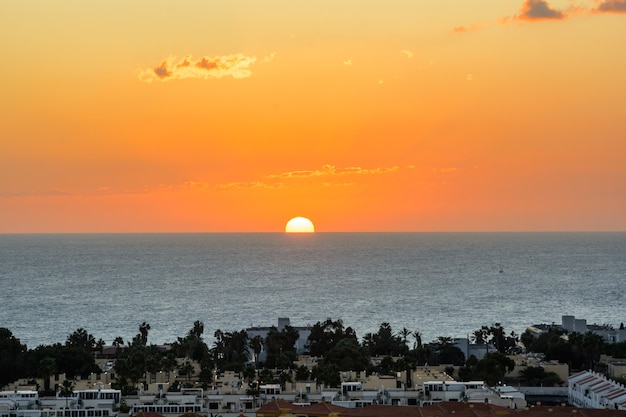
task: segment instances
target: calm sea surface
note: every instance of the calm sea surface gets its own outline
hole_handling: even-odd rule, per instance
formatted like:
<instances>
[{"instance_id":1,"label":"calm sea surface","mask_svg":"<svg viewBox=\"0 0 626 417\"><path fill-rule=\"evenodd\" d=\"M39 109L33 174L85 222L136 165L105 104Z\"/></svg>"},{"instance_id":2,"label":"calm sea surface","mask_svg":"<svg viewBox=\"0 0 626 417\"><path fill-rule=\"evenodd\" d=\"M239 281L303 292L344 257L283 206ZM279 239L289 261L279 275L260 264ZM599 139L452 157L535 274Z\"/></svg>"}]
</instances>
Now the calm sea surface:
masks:
<instances>
[{"instance_id":1,"label":"calm sea surface","mask_svg":"<svg viewBox=\"0 0 626 417\"><path fill-rule=\"evenodd\" d=\"M394 330L421 331L425 343L441 336L464 337L483 326L501 322L507 331L522 332L529 324L558 322L565 313L592 323L618 325L626 320L626 233L318 233L310 235L288 235L281 233L249 234L105 234L83 235L0 235L0 327L8 328L30 348L63 341L80 326L109 345L117 335L130 341L143 321L150 323L149 343L169 343L186 334L196 320L204 321L209 342L215 330L236 331L251 326L277 325L277 317L289 317L293 326L309 325L330 317L354 328L359 338L376 331L382 322L389 322Z\"/></svg>"}]
</instances>

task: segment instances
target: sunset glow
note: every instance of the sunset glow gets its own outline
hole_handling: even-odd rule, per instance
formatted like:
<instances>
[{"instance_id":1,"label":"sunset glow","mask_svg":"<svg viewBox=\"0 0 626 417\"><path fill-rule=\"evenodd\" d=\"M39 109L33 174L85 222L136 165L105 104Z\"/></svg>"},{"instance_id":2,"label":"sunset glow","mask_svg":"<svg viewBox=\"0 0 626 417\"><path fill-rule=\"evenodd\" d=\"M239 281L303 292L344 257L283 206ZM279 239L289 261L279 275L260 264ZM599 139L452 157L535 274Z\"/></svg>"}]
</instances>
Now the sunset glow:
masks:
<instances>
[{"instance_id":1,"label":"sunset glow","mask_svg":"<svg viewBox=\"0 0 626 417\"><path fill-rule=\"evenodd\" d=\"M0 36L2 91L0 102L0 233L91 232L276 232L301 208L327 231L471 231L626 230L626 81L626 58L619 41L626 38L626 0L513 0L356 2L223 1L160 3L110 1L105 3L72 1L38 2L28 0L0 2Z\"/></svg>"}]
</instances>

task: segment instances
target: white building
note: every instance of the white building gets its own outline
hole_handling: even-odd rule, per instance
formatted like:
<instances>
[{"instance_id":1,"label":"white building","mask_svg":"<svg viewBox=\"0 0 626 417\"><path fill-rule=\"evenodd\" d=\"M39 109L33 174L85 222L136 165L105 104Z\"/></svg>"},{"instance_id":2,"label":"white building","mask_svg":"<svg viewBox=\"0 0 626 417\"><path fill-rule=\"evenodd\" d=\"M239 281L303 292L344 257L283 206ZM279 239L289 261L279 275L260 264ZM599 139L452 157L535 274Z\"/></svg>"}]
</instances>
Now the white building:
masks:
<instances>
[{"instance_id":1,"label":"white building","mask_svg":"<svg viewBox=\"0 0 626 417\"><path fill-rule=\"evenodd\" d=\"M564 315L562 318L562 327L569 332L575 332L583 334L591 332L600 336L608 343L618 343L626 341L626 329L621 326L618 330L608 325L600 325L594 324L588 325L586 319L578 319L571 315Z\"/></svg>"},{"instance_id":2,"label":"white building","mask_svg":"<svg viewBox=\"0 0 626 417\"><path fill-rule=\"evenodd\" d=\"M424 383L424 405L443 401L483 403L488 403L513 409L520 409L527 406L525 395L513 387L505 386L488 387L483 381L470 381L466 382L452 381L428 381Z\"/></svg>"},{"instance_id":3,"label":"white building","mask_svg":"<svg viewBox=\"0 0 626 417\"><path fill-rule=\"evenodd\" d=\"M33 390L15 390L13 391L4 391L0 392L0 409L8 410L19 409L32 409L37 408L39 400L38 392Z\"/></svg>"},{"instance_id":4,"label":"white building","mask_svg":"<svg viewBox=\"0 0 626 417\"><path fill-rule=\"evenodd\" d=\"M71 395L64 397L57 393L57 397L39 397L37 391L5 391L0 393L0 417L107 417L116 415L121 403L121 391L110 389L97 389L92 390L75 390Z\"/></svg>"},{"instance_id":5,"label":"white building","mask_svg":"<svg viewBox=\"0 0 626 417\"><path fill-rule=\"evenodd\" d=\"M587 371L583 371L569 377L568 382L568 395L570 404L576 407L585 408L605 409L626 410L626 390L624 386L609 379L598 373Z\"/></svg>"}]
</instances>

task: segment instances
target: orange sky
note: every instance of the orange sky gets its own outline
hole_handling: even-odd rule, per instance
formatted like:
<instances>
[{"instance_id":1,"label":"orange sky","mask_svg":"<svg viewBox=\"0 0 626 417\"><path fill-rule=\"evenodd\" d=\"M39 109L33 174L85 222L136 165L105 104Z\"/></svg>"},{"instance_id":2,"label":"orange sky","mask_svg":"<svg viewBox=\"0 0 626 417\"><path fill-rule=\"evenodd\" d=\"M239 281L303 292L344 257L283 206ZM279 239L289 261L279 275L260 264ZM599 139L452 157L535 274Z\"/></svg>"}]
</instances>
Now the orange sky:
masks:
<instances>
[{"instance_id":1,"label":"orange sky","mask_svg":"<svg viewBox=\"0 0 626 417\"><path fill-rule=\"evenodd\" d=\"M47 2L23 0L0 2L0 233L31 232L280 232L289 218L302 215L314 221L317 231L449 231L626 230L626 55L621 44L626 40L626 0L545 0L327 1L66 1Z\"/></svg>"}]
</instances>

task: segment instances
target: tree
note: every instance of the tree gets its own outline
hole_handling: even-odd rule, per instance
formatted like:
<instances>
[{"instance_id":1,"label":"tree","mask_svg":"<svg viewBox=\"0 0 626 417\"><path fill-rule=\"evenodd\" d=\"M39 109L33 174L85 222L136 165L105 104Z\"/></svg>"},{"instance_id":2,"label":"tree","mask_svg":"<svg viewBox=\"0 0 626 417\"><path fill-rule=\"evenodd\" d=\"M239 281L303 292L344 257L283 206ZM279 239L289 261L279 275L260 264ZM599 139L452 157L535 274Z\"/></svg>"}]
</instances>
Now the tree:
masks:
<instances>
[{"instance_id":1,"label":"tree","mask_svg":"<svg viewBox=\"0 0 626 417\"><path fill-rule=\"evenodd\" d=\"M289 372L283 369L278 375L279 384L280 384L282 390L285 390L287 382L292 382L291 375Z\"/></svg>"},{"instance_id":2,"label":"tree","mask_svg":"<svg viewBox=\"0 0 626 417\"><path fill-rule=\"evenodd\" d=\"M87 332L84 328L79 328L68 336L66 342L66 347L73 347L85 350L85 351L90 352L94 351L97 343L95 337Z\"/></svg>"},{"instance_id":3,"label":"tree","mask_svg":"<svg viewBox=\"0 0 626 417\"><path fill-rule=\"evenodd\" d=\"M119 354L120 348L124 345L124 341L122 337L120 336L119 336L115 338L113 342L113 345L116 349L116 355Z\"/></svg>"},{"instance_id":4,"label":"tree","mask_svg":"<svg viewBox=\"0 0 626 417\"><path fill-rule=\"evenodd\" d=\"M286 326L279 332L275 326L272 326L269 331L265 339L265 344L267 355L265 366L271 368L275 367L283 369L289 368L296 358L295 348L295 344L299 337L299 334L297 330L291 326Z\"/></svg>"},{"instance_id":5,"label":"tree","mask_svg":"<svg viewBox=\"0 0 626 417\"><path fill-rule=\"evenodd\" d=\"M0 387L16 380L22 376L25 369L25 364L27 349L26 345L21 344L19 339L15 338L11 331L6 328L0 328Z\"/></svg>"},{"instance_id":6,"label":"tree","mask_svg":"<svg viewBox=\"0 0 626 417\"><path fill-rule=\"evenodd\" d=\"M246 395L253 398L253 406L255 409L257 403L256 399L260 394L258 381L254 381L250 382L247 389L246 390Z\"/></svg>"},{"instance_id":7,"label":"tree","mask_svg":"<svg viewBox=\"0 0 626 417\"><path fill-rule=\"evenodd\" d=\"M500 323L496 323L490 327L482 326L480 330L475 331L472 338L475 344L492 344L498 352L508 354L512 353L516 349L517 343L519 339L514 331L507 336L503 327Z\"/></svg>"},{"instance_id":8,"label":"tree","mask_svg":"<svg viewBox=\"0 0 626 417\"><path fill-rule=\"evenodd\" d=\"M498 352L488 354L482 359L477 361L473 355L468 361L465 368L462 368L459 372L459 378L464 381L475 380L484 380L488 386L494 386L500 384L505 374L512 371L515 367L515 362L507 356Z\"/></svg>"},{"instance_id":9,"label":"tree","mask_svg":"<svg viewBox=\"0 0 626 417\"><path fill-rule=\"evenodd\" d=\"M193 325L193 328L190 330L189 335L192 335L197 337L197 338L201 339L204 331L204 323L200 321L196 320Z\"/></svg>"},{"instance_id":10,"label":"tree","mask_svg":"<svg viewBox=\"0 0 626 417\"><path fill-rule=\"evenodd\" d=\"M203 389L206 389L213 384L213 369L214 365L211 359L207 357L200 362L200 372L198 376L198 379L202 384Z\"/></svg>"},{"instance_id":11,"label":"tree","mask_svg":"<svg viewBox=\"0 0 626 417\"><path fill-rule=\"evenodd\" d=\"M542 367L534 367L530 366L520 371L520 378L521 382L523 382L525 386L543 386L548 387L559 386L563 384L563 382L557 374L553 372L545 372L545 369Z\"/></svg>"},{"instance_id":12,"label":"tree","mask_svg":"<svg viewBox=\"0 0 626 417\"><path fill-rule=\"evenodd\" d=\"M387 355L394 356L401 356L409 350L402 340L401 337L394 334L390 324L384 321L380 326L378 332L374 334L368 333L364 339L364 346L368 349L370 356L383 356Z\"/></svg>"},{"instance_id":13,"label":"tree","mask_svg":"<svg viewBox=\"0 0 626 417\"><path fill-rule=\"evenodd\" d=\"M63 397L69 397L73 394L74 386L74 385L71 380L65 379L62 383L59 390L59 395Z\"/></svg>"},{"instance_id":14,"label":"tree","mask_svg":"<svg viewBox=\"0 0 626 417\"><path fill-rule=\"evenodd\" d=\"M358 342L356 334L351 327L345 328L342 320L333 321L331 318L327 318L325 322L318 322L312 327L311 332L307 340L307 347L311 356L323 357L342 340L347 338Z\"/></svg>"},{"instance_id":15,"label":"tree","mask_svg":"<svg viewBox=\"0 0 626 417\"><path fill-rule=\"evenodd\" d=\"M179 357L187 357L199 362L208 357L209 355L209 349L205 342L203 341L202 334L204 330L204 324L197 320L184 338L179 337L177 341L172 345L173 349Z\"/></svg>"},{"instance_id":16,"label":"tree","mask_svg":"<svg viewBox=\"0 0 626 417\"><path fill-rule=\"evenodd\" d=\"M438 356L438 363L443 364L450 364L460 366L465 363L465 356L463 352L456 346L446 346L439 351Z\"/></svg>"},{"instance_id":17,"label":"tree","mask_svg":"<svg viewBox=\"0 0 626 417\"><path fill-rule=\"evenodd\" d=\"M151 329L151 325L146 322L143 322L139 327L140 341L142 345L146 346L147 344L148 338L148 334Z\"/></svg>"},{"instance_id":18,"label":"tree","mask_svg":"<svg viewBox=\"0 0 626 417\"><path fill-rule=\"evenodd\" d=\"M321 362L325 365L334 364L339 370L350 370L357 371L366 370L369 363L369 357L365 348L361 347L356 340L347 338L343 339L324 356Z\"/></svg>"},{"instance_id":19,"label":"tree","mask_svg":"<svg viewBox=\"0 0 626 417\"><path fill-rule=\"evenodd\" d=\"M250 383L256 378L256 371L255 366L251 365L252 364L247 364L244 369L242 373L242 376L245 382Z\"/></svg>"},{"instance_id":20,"label":"tree","mask_svg":"<svg viewBox=\"0 0 626 417\"><path fill-rule=\"evenodd\" d=\"M583 336L582 345L584 356L585 362L588 369L595 369L594 365L600 358L600 356L604 348L604 339L599 335L589 331Z\"/></svg>"},{"instance_id":21,"label":"tree","mask_svg":"<svg viewBox=\"0 0 626 417\"><path fill-rule=\"evenodd\" d=\"M413 332L413 335L415 339L415 342L414 349L418 349L422 348L422 334L418 331L417 330Z\"/></svg>"},{"instance_id":22,"label":"tree","mask_svg":"<svg viewBox=\"0 0 626 417\"><path fill-rule=\"evenodd\" d=\"M58 368L55 359L50 357L47 357L39 361L38 368L38 375L43 378L44 384L44 392L49 393L50 391L50 377L56 373Z\"/></svg>"},{"instance_id":23,"label":"tree","mask_svg":"<svg viewBox=\"0 0 626 417\"><path fill-rule=\"evenodd\" d=\"M300 365L296 370L295 373L295 377L296 381L308 381L310 377L311 373L311 372L308 367L304 365Z\"/></svg>"},{"instance_id":24,"label":"tree","mask_svg":"<svg viewBox=\"0 0 626 417\"><path fill-rule=\"evenodd\" d=\"M412 334L406 327L403 327L403 328L399 333L402 339L402 341L407 348L408 350L408 343L407 345L408 337L408 336Z\"/></svg>"},{"instance_id":25,"label":"tree","mask_svg":"<svg viewBox=\"0 0 626 417\"><path fill-rule=\"evenodd\" d=\"M312 371L311 376L317 383L317 384L324 385L327 387L339 387L341 382L340 375L340 370L335 364L330 363L326 364L319 364L313 367Z\"/></svg>"},{"instance_id":26,"label":"tree","mask_svg":"<svg viewBox=\"0 0 626 417\"><path fill-rule=\"evenodd\" d=\"M179 375L184 375L187 377L187 381L191 381L190 380L195 371L193 366L190 362L186 362L180 369L179 371Z\"/></svg>"},{"instance_id":27,"label":"tree","mask_svg":"<svg viewBox=\"0 0 626 417\"><path fill-rule=\"evenodd\" d=\"M605 345L605 351L606 353L614 358L626 358L626 341L621 341L623 342L613 343L609 343ZM623 326L623 323L620 325Z\"/></svg>"},{"instance_id":28,"label":"tree","mask_svg":"<svg viewBox=\"0 0 626 417\"><path fill-rule=\"evenodd\" d=\"M249 351L248 336L246 330L239 330L241 331L227 332L224 336L224 350L226 363L237 363L242 364L248 361L249 357Z\"/></svg>"},{"instance_id":29,"label":"tree","mask_svg":"<svg viewBox=\"0 0 626 417\"><path fill-rule=\"evenodd\" d=\"M248 343L249 347L252 351L254 353L254 357L255 367L259 366L258 365L258 357L261 352L263 349L264 341L263 343L263 338L259 335L255 335L254 337L250 338Z\"/></svg>"}]
</instances>

